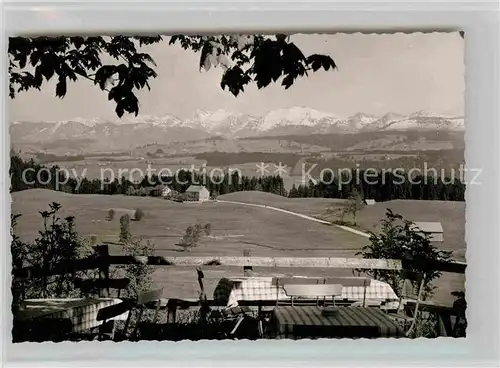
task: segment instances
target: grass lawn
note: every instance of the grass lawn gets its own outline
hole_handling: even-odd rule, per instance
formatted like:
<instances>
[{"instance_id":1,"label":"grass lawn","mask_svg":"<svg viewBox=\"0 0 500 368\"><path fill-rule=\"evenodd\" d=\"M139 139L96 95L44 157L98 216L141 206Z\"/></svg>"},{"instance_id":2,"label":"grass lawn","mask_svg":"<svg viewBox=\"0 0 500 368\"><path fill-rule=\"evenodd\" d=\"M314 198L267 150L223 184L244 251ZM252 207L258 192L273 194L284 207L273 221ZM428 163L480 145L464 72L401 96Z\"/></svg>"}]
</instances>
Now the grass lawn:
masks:
<instances>
[{"instance_id":1,"label":"grass lawn","mask_svg":"<svg viewBox=\"0 0 500 368\"><path fill-rule=\"evenodd\" d=\"M318 198L288 198L269 193L257 191L246 191L242 192L235 192L219 196L218 199L223 200L239 202L245 202L255 204L268 205L287 210L296 212L314 217L323 214L326 208L332 206L341 206L347 201L340 199Z\"/></svg>"}]
</instances>

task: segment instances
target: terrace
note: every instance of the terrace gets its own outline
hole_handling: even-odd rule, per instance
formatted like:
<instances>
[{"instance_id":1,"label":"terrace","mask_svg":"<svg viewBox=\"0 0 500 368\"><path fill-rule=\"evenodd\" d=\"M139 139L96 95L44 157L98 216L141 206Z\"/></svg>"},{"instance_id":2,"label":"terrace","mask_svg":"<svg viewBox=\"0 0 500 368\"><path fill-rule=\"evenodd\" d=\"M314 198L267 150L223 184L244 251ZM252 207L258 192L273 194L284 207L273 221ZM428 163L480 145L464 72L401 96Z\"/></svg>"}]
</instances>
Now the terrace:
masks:
<instances>
[{"instance_id":1,"label":"terrace","mask_svg":"<svg viewBox=\"0 0 500 368\"><path fill-rule=\"evenodd\" d=\"M465 274L466 263L453 262L429 262L418 264L411 260L401 260L313 257L253 257L246 251L243 256L209 257L177 257L110 255L106 244L95 247L96 254L91 257L45 267L28 267L16 270L14 277L25 282L32 279L77 272L81 270L94 269L99 270L99 279L74 279L75 286L82 290L95 290L95 294L86 298L25 300L22 289L14 291L20 296L21 303L14 311L13 341L112 340L183 340L247 338L330 338L414 337L418 317L433 318L433 336L463 337L466 307L463 292L453 306L445 306L421 300L424 271L431 269L449 273ZM200 297L193 299L184 299L165 294L164 288L143 291L135 298L123 298L119 292L128 286L129 279L110 278L110 267L124 264L184 268L195 268ZM409 287L399 296L385 283L367 277L362 270L388 270L404 274L405 282L416 287ZM205 293L204 269L242 267L242 276L220 278L211 298ZM315 268L352 270L356 277L298 277L293 270ZM270 269L283 268L290 269L294 277L270 277L254 276L253 269L257 267Z\"/></svg>"}]
</instances>

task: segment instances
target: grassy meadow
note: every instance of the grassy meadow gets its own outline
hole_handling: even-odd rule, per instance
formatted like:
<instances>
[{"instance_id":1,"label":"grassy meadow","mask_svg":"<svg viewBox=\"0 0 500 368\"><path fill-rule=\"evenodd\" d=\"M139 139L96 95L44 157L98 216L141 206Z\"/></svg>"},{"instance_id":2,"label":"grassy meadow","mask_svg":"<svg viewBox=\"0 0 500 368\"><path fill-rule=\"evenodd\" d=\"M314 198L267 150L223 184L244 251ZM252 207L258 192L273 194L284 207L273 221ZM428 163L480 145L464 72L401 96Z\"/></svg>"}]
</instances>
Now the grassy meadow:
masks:
<instances>
[{"instance_id":1,"label":"grassy meadow","mask_svg":"<svg viewBox=\"0 0 500 368\"><path fill-rule=\"evenodd\" d=\"M95 236L98 242L118 242L120 216L127 213L133 217L134 209L141 208L146 216L140 221L131 221L130 227L133 235L149 240L155 244L155 254L165 256L243 255L243 250L249 250L253 256L338 257L353 257L355 253L368 243L368 239L331 225L326 225L270 209L217 202L195 203L178 203L157 198L147 197L92 195L77 195L41 189L34 189L12 193L12 213L22 214L15 232L24 240L32 241L37 235L43 224L38 212L47 209L51 201L62 204L61 216L75 216L76 227L82 237ZM464 235L465 221L465 204L452 202L412 201L397 200L365 207L359 212L358 219L360 229L371 230L384 216L385 208L390 208L414 221L441 221L445 232L443 248L452 249L457 255L456 259L463 260L458 255L465 253ZM219 196L223 200L268 205L311 216L322 217L327 207L344 206L343 200L316 198L287 198L260 192L240 192ZM193 268L157 267L154 276L155 283L164 287L164 297L194 298L198 295L196 272ZM197 223L203 225L210 223L212 230L210 236L203 236L198 247L184 253L178 245L187 227ZM450 291L464 289L464 275L445 274L435 283L439 287L435 297L438 302L451 303ZM242 270L238 268L219 269L214 267L204 270L206 289L210 296L220 277L241 276ZM350 275L351 270L305 269L293 269L295 275L316 276ZM291 275L292 269L255 269L256 273L262 275ZM110 251L115 254L122 253L118 244L110 246ZM115 211L114 219L108 222L107 217L110 208Z\"/></svg>"}]
</instances>

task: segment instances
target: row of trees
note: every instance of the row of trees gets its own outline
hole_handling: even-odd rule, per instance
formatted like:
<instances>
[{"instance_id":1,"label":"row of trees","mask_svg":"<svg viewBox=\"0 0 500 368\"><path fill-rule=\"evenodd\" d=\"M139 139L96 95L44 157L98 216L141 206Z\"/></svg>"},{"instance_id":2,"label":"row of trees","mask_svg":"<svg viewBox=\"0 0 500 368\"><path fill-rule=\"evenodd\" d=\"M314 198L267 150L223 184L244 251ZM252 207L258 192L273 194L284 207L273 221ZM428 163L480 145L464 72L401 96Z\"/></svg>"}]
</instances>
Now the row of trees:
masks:
<instances>
[{"instance_id":1,"label":"row of trees","mask_svg":"<svg viewBox=\"0 0 500 368\"><path fill-rule=\"evenodd\" d=\"M354 190L360 193L363 198L370 198L380 202L397 199L460 201L464 201L466 187L460 177L450 178L437 176L411 175L407 173L403 175L397 175L390 172L372 174L373 171L353 170L349 173L344 173L338 178L332 178L327 171L321 180L317 180L315 184L312 180L306 185L293 186L288 195L290 197L314 197L347 199Z\"/></svg>"},{"instance_id":2,"label":"row of trees","mask_svg":"<svg viewBox=\"0 0 500 368\"><path fill-rule=\"evenodd\" d=\"M372 198L379 202L397 199L464 201L465 186L460 177L443 178L439 176L414 175L388 172L380 173L353 170L349 173L344 171L340 177L333 177L328 171L319 179L310 180L308 184L294 185L288 193L285 189L283 178L279 176L254 177L242 176L236 171L226 174L222 177L211 177L205 174L183 170L172 177L153 175L143 177L140 182L134 182L124 177L108 180L68 177L56 166L50 168L40 165L33 160L25 161L12 154L10 171L11 177L11 192L33 188L44 188L78 194L116 194L154 196L161 196L162 184L168 184L172 190L182 193L192 184L206 186L213 196L234 192L257 190L295 198L314 197L347 199L354 189L364 198Z\"/></svg>"},{"instance_id":3,"label":"row of trees","mask_svg":"<svg viewBox=\"0 0 500 368\"><path fill-rule=\"evenodd\" d=\"M41 188L62 191L77 194L105 194L144 195L161 196L161 185L166 184L173 190L182 193L191 185L204 185L214 195L224 194L239 191L245 191L258 190L286 196L287 192L284 188L283 179L279 176L255 177L241 176L238 172L226 173L223 177L215 176L211 177L205 174L181 170L171 177L167 176L160 177L155 174L149 176L145 175L140 182L134 182L125 177L111 179L107 178L103 180L97 178L93 179L68 177L58 166L48 167L39 164L32 159L26 161L12 152L10 169L11 183L11 192L36 188Z\"/></svg>"}]
</instances>

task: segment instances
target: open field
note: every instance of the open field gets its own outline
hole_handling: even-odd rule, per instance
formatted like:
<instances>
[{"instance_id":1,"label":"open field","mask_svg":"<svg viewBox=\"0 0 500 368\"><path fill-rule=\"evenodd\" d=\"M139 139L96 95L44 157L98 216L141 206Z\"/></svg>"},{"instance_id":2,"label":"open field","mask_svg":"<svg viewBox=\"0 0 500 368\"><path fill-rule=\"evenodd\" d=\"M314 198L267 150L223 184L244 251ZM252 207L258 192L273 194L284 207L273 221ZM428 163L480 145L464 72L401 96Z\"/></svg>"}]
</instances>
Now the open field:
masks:
<instances>
[{"instance_id":1,"label":"open field","mask_svg":"<svg viewBox=\"0 0 500 368\"><path fill-rule=\"evenodd\" d=\"M194 249L190 254L197 255L242 255L243 249L250 249L253 255L277 256L281 255L296 256L318 255L343 256L358 249L365 244L366 240L347 232L292 216L259 208L252 208L233 204L209 202L203 203L178 203L157 198L121 196L91 195L76 195L39 189L13 193L12 212L23 214L18 226L19 235L28 240L35 237L42 223L38 211L48 208L48 204L55 201L63 205L61 216L75 215L76 219L76 226L82 236L96 235L100 237L109 236L117 236L119 232L119 216L115 216L114 221L107 221L106 217L110 209L120 210L140 208L146 212L143 220L131 223L131 231L134 236L144 237L154 242L159 255L178 255L179 250L178 243L187 227L196 223L211 224L213 238L205 237L198 248Z\"/></svg>"},{"instance_id":2,"label":"open field","mask_svg":"<svg viewBox=\"0 0 500 368\"><path fill-rule=\"evenodd\" d=\"M416 222L441 222L444 233L444 241L440 244L440 248L444 250L452 251L454 259L458 261L465 261L465 251L466 247L465 238L465 202L445 201L403 200L393 200L391 201L377 203L371 206L365 206L357 215L358 229L365 231L379 231L381 227L381 221L385 216L386 209L391 209L394 213L402 215L406 219ZM335 216L330 216L323 214L320 218L331 221L336 220Z\"/></svg>"},{"instance_id":3,"label":"open field","mask_svg":"<svg viewBox=\"0 0 500 368\"><path fill-rule=\"evenodd\" d=\"M140 208L145 211L145 217L139 222L131 221L131 234L151 240L155 245L155 254L169 256L190 255L194 256L219 255L241 255L246 248L254 256L267 256L312 257L316 256L351 257L369 240L336 227L317 223L291 215L262 208L215 202L197 203L178 203L156 198L123 196L89 195L76 195L39 189L12 193L12 213L22 213L16 232L23 239L29 241L34 239L43 223L38 211L45 210L52 201L62 204L61 216L75 216L76 228L82 236L96 235L99 241L116 241L119 231L119 213ZM313 198L290 199L260 192L242 192L221 196L220 199L269 205L309 215L316 215L329 205L334 204L342 205L340 200ZM189 268L157 267L154 277L156 283L165 287L165 296L190 298L197 297L198 290L195 270ZM211 223L212 234L202 238L199 246L188 253L182 253L177 245L186 228L196 223ZM436 283L440 288L436 295L436 301L451 303L450 292L464 287L463 276L445 275ZM205 270L207 292L211 294L218 280L224 276L241 275L242 269L209 269ZM293 269L295 274L306 276L351 274L351 270ZM292 269L256 269L257 274L290 274ZM113 221L107 221L106 217L110 208L118 211ZM111 253L120 253L120 246L112 246ZM441 213L441 217L451 220L451 216ZM376 219L375 212L371 218Z\"/></svg>"},{"instance_id":4,"label":"open field","mask_svg":"<svg viewBox=\"0 0 500 368\"><path fill-rule=\"evenodd\" d=\"M318 216L323 213L327 207L335 206L336 205L341 206L347 202L342 199L318 198L288 198L269 193L257 191L246 191L244 192L235 192L219 196L218 199L223 200L239 202L245 202L255 204L268 205L287 210L296 212L310 216Z\"/></svg>"},{"instance_id":5,"label":"open field","mask_svg":"<svg viewBox=\"0 0 500 368\"><path fill-rule=\"evenodd\" d=\"M357 215L358 229L365 231L375 231L380 230L380 222L384 217L387 208L411 221L441 222L444 230L444 240L441 245L442 249L453 251L457 260L464 261L466 244L465 243L465 202L445 201L405 200L392 200L394 201L380 202L370 206L365 206ZM218 199L239 202L246 202L256 204L262 204L276 207L331 221L338 219L334 216L325 215L326 208L343 207L348 201L341 199L315 198L288 198L262 192L236 192L219 196Z\"/></svg>"}]
</instances>

